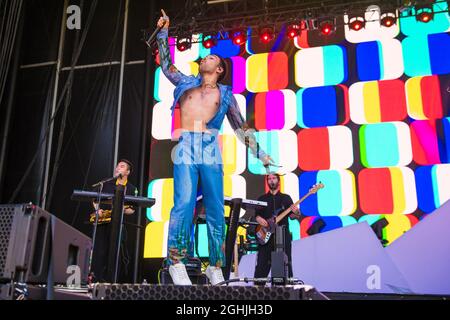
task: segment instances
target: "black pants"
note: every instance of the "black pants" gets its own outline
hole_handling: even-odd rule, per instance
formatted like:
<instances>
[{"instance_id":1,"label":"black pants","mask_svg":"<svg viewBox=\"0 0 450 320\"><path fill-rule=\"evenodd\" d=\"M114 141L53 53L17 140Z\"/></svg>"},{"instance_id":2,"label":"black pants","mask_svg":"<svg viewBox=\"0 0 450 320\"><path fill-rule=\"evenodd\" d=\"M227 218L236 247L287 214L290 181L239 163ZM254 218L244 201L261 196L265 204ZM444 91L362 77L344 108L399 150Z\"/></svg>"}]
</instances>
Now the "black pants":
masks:
<instances>
[{"instance_id":1,"label":"black pants","mask_svg":"<svg viewBox=\"0 0 450 320\"><path fill-rule=\"evenodd\" d=\"M94 278L96 282L107 282L107 271L110 240L111 229L110 224L97 225L96 237L93 254L91 271L94 273Z\"/></svg>"},{"instance_id":2,"label":"black pants","mask_svg":"<svg viewBox=\"0 0 450 320\"><path fill-rule=\"evenodd\" d=\"M264 245L258 245L257 264L255 270L255 278L263 278L267 277L270 271L271 267L271 254L275 249L275 235L272 236L268 243ZM290 233L286 231L285 238L285 252L287 256L288 260L288 278L293 276L292 268L291 255L291 246L292 238Z\"/></svg>"},{"instance_id":3,"label":"black pants","mask_svg":"<svg viewBox=\"0 0 450 320\"><path fill-rule=\"evenodd\" d=\"M92 265L91 271L94 273L94 282L112 282L112 275L108 275L108 262L110 246L111 234L111 223L99 225L98 224L97 229L95 243L93 254ZM125 226L123 226L122 233L119 262L119 269L120 271L119 276L128 275L128 253L124 252L125 248L125 236L127 231Z\"/></svg>"}]
</instances>

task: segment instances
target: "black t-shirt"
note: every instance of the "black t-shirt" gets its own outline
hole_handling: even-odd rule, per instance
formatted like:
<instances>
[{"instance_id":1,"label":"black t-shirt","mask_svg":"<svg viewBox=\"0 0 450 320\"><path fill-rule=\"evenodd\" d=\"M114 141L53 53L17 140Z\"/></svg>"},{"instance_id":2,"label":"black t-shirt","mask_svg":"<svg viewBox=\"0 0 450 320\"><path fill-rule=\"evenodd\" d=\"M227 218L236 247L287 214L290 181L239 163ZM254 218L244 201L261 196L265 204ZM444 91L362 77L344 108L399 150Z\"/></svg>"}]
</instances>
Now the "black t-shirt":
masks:
<instances>
[{"instance_id":1,"label":"black t-shirt","mask_svg":"<svg viewBox=\"0 0 450 320\"><path fill-rule=\"evenodd\" d=\"M265 219L268 219L275 215L279 215L286 209L290 207L293 203L292 198L287 194L279 192L274 195L269 191L269 192L259 197L257 201L263 201L268 203L267 207L255 211L255 216L260 216ZM279 225L284 225L288 227L288 218L290 214L289 214L279 222Z\"/></svg>"}]
</instances>

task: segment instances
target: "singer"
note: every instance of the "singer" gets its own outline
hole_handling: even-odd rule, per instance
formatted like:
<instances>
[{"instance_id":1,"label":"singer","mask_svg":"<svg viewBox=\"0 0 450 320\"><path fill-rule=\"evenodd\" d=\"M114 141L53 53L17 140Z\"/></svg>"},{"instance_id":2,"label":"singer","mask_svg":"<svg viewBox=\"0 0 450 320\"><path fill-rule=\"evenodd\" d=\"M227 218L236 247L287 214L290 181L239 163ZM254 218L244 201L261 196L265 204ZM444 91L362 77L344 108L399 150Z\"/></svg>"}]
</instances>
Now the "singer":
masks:
<instances>
[{"instance_id":1,"label":"singer","mask_svg":"<svg viewBox=\"0 0 450 320\"><path fill-rule=\"evenodd\" d=\"M206 213L209 255L209 265L205 273L213 285L224 281L221 267L225 266L225 230L223 180L223 166L219 143L218 132L226 115L237 136L267 168L274 161L259 146L254 135L244 121L230 87L219 83L225 78L227 65L223 59L216 55L209 55L200 61L199 76L187 76L180 72L172 63L168 42L169 19L162 9L162 16L156 24L160 30L157 36L161 68L164 74L175 86L172 114L178 102L180 106L181 124L181 132L178 143L172 154L174 165L174 206L171 211L169 226L168 245L166 264L169 268L169 272L175 285L192 285L185 267L188 258L194 209L199 179L203 194Z\"/></svg>"},{"instance_id":2,"label":"singer","mask_svg":"<svg viewBox=\"0 0 450 320\"><path fill-rule=\"evenodd\" d=\"M94 209L97 210L97 205L98 207L99 222L97 228L95 243L92 260L92 272L93 282L105 282L109 246L110 242L111 226L110 221L112 205L110 202L103 202L99 204L93 202ZM103 183L102 193L114 194L115 192L116 186L120 184L126 186L125 194L128 195L137 196L138 192L137 188L129 182L128 178L132 172L133 168L132 163L125 159L120 159L117 164L114 171L114 177ZM136 210L131 206L124 206L124 212L127 216L133 214ZM95 221L95 212L91 214L91 222ZM100 191L97 189L102 187L97 185L96 191ZM123 245L120 250L124 250Z\"/></svg>"}]
</instances>

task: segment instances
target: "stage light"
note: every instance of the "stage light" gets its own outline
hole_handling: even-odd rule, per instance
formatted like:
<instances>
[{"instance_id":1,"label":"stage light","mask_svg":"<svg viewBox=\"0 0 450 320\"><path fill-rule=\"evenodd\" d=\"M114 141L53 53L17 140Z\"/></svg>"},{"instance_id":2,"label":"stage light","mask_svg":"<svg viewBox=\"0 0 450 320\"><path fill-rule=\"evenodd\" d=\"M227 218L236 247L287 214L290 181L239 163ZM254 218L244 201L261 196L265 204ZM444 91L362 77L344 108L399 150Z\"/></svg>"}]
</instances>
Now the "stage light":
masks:
<instances>
[{"instance_id":1,"label":"stage light","mask_svg":"<svg viewBox=\"0 0 450 320\"><path fill-rule=\"evenodd\" d=\"M259 33L260 41L264 43L268 43L273 40L274 36L274 31L272 28L268 27L265 27L261 29Z\"/></svg>"},{"instance_id":2,"label":"stage light","mask_svg":"<svg viewBox=\"0 0 450 320\"><path fill-rule=\"evenodd\" d=\"M321 34L327 36L331 34L334 29L334 26L332 22L330 21L324 21L320 23L319 26Z\"/></svg>"},{"instance_id":3,"label":"stage light","mask_svg":"<svg viewBox=\"0 0 450 320\"><path fill-rule=\"evenodd\" d=\"M177 39L176 46L178 50L178 51L182 52L191 48L191 38L189 37L178 37Z\"/></svg>"},{"instance_id":4,"label":"stage light","mask_svg":"<svg viewBox=\"0 0 450 320\"><path fill-rule=\"evenodd\" d=\"M292 39L298 36L300 36L301 32L301 26L297 24L290 24L292 25L288 25L286 29L286 34L288 38Z\"/></svg>"},{"instance_id":5,"label":"stage light","mask_svg":"<svg viewBox=\"0 0 450 320\"><path fill-rule=\"evenodd\" d=\"M358 31L365 27L365 22L364 18L360 17L355 17L349 24L349 28L355 31Z\"/></svg>"},{"instance_id":6,"label":"stage light","mask_svg":"<svg viewBox=\"0 0 450 320\"><path fill-rule=\"evenodd\" d=\"M381 16L381 25L385 27L390 27L396 24L396 18L394 14L392 13L386 13Z\"/></svg>"},{"instance_id":7,"label":"stage light","mask_svg":"<svg viewBox=\"0 0 450 320\"><path fill-rule=\"evenodd\" d=\"M434 14L433 9L429 7L423 7L416 10L416 20L421 22L426 23L430 22L433 18Z\"/></svg>"},{"instance_id":8,"label":"stage light","mask_svg":"<svg viewBox=\"0 0 450 320\"><path fill-rule=\"evenodd\" d=\"M389 223L386 218L381 218L381 219L371 225L372 230L380 241L383 246L386 246L388 242L387 243L386 239L383 239L383 230Z\"/></svg>"},{"instance_id":9,"label":"stage light","mask_svg":"<svg viewBox=\"0 0 450 320\"><path fill-rule=\"evenodd\" d=\"M309 228L307 229L306 233L311 236L312 235L320 233L322 229L326 226L326 224L324 220L320 218L317 219L317 220L313 222Z\"/></svg>"},{"instance_id":10,"label":"stage light","mask_svg":"<svg viewBox=\"0 0 450 320\"><path fill-rule=\"evenodd\" d=\"M238 29L231 32L231 39L234 45L243 45L246 41L246 34L245 30Z\"/></svg>"},{"instance_id":11,"label":"stage light","mask_svg":"<svg viewBox=\"0 0 450 320\"><path fill-rule=\"evenodd\" d=\"M203 47L208 49L213 47L217 45L217 41L216 37L210 34L204 34L202 43Z\"/></svg>"}]
</instances>

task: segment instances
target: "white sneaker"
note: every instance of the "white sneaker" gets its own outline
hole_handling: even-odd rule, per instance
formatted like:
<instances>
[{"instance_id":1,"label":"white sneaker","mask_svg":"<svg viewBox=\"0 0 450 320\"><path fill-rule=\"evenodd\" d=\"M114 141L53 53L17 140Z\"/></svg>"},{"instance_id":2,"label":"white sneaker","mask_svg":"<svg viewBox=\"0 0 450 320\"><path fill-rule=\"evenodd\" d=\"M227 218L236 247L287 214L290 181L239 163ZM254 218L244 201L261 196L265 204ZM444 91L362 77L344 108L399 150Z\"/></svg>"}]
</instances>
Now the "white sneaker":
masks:
<instances>
[{"instance_id":1,"label":"white sneaker","mask_svg":"<svg viewBox=\"0 0 450 320\"><path fill-rule=\"evenodd\" d=\"M223 275L222 270L220 267L216 267L208 266L206 269L205 273L212 285L215 285L226 280L224 278Z\"/></svg>"},{"instance_id":2,"label":"white sneaker","mask_svg":"<svg viewBox=\"0 0 450 320\"><path fill-rule=\"evenodd\" d=\"M171 277L174 284L175 285L192 285L191 281L187 273L185 265L181 263L178 263L173 265L169 266L169 273Z\"/></svg>"}]
</instances>

